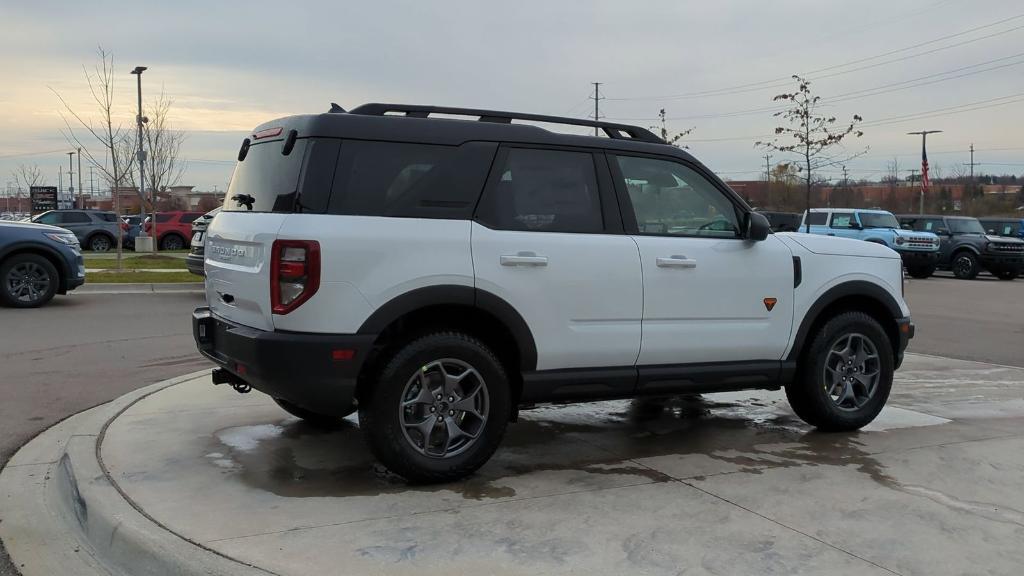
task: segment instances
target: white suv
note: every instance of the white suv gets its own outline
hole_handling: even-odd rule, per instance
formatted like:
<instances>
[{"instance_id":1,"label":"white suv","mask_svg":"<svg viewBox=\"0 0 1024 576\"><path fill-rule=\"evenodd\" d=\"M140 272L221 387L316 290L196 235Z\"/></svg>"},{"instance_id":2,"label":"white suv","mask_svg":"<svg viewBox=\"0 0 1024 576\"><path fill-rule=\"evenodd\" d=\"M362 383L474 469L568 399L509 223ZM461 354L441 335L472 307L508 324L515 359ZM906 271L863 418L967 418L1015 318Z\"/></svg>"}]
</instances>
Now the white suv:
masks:
<instances>
[{"instance_id":1,"label":"white suv","mask_svg":"<svg viewBox=\"0 0 1024 576\"><path fill-rule=\"evenodd\" d=\"M201 352L218 364L213 381L265 392L294 416L326 424L358 410L361 427L374 453L388 468L415 482L445 481L467 475L488 461L519 409L540 403L784 387L793 409L804 421L824 430L852 430L869 423L882 409L913 329L903 297L900 257L884 246L853 240L792 233L770 234L767 221L697 160L640 127L484 110L369 104L347 113L335 105L330 113L283 118L260 126L243 143L223 211L209 224L205 257L207 307L194 311L194 334ZM560 134L512 120L592 126L603 130L607 138Z\"/></svg>"}]
</instances>

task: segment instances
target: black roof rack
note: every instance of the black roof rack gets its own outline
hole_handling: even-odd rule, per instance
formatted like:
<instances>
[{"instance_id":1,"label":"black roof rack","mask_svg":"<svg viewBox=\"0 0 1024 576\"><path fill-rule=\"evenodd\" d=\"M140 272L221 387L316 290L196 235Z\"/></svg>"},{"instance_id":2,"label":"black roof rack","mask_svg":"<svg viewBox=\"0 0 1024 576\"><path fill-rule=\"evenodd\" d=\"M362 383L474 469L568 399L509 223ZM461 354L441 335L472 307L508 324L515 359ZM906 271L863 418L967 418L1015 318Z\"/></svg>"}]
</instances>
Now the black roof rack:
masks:
<instances>
[{"instance_id":1,"label":"black roof rack","mask_svg":"<svg viewBox=\"0 0 1024 576\"><path fill-rule=\"evenodd\" d=\"M427 118L432 114L444 114L477 117L479 121L510 124L512 120L520 120L601 128L608 137L615 139L630 139L646 142L664 144L663 140L650 131L638 126L574 118L478 109L421 105L410 105L375 103L369 103L356 107L348 113L352 114L382 116L391 113L403 113L406 117Z\"/></svg>"}]
</instances>

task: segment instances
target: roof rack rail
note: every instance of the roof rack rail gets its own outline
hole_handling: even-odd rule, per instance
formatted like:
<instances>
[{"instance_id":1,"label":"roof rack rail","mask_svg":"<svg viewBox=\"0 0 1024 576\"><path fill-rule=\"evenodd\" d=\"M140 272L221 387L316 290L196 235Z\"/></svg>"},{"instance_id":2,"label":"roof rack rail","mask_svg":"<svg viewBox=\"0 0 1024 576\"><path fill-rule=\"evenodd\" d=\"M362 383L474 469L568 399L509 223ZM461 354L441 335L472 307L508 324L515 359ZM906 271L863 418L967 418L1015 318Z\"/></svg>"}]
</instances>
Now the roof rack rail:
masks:
<instances>
[{"instance_id":1,"label":"roof rack rail","mask_svg":"<svg viewBox=\"0 0 1024 576\"><path fill-rule=\"evenodd\" d=\"M367 103L352 109L350 114L383 116L392 113L404 113L406 117L426 118L433 114L444 114L477 117L479 121L510 124L512 120L520 120L600 128L609 137L615 139L630 139L647 142L665 144L664 140L645 128L637 126L575 118L478 109L421 105L411 105L376 103Z\"/></svg>"}]
</instances>

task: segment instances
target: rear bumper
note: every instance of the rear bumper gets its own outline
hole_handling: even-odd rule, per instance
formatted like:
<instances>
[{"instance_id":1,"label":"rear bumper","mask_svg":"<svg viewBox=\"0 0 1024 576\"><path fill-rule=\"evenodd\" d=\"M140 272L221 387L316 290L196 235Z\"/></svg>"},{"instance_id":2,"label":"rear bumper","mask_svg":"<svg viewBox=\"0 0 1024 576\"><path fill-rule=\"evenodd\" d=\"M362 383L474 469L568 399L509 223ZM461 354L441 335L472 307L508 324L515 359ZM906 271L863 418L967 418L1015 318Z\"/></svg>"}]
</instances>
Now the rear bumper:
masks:
<instances>
[{"instance_id":1,"label":"rear bumper","mask_svg":"<svg viewBox=\"0 0 1024 576\"><path fill-rule=\"evenodd\" d=\"M899 368L903 361L905 351L909 344L909 340L913 338L916 332L916 328L909 316L896 319L898 336L895 363L895 368Z\"/></svg>"},{"instance_id":2,"label":"rear bumper","mask_svg":"<svg viewBox=\"0 0 1024 576\"><path fill-rule=\"evenodd\" d=\"M355 397L356 382L359 371L371 349L375 335L351 334L318 334L265 331L235 324L215 315L206 306L195 310L192 317L193 335L201 353L254 388L275 398L280 398L311 411L327 415L348 413Z\"/></svg>"}]
</instances>

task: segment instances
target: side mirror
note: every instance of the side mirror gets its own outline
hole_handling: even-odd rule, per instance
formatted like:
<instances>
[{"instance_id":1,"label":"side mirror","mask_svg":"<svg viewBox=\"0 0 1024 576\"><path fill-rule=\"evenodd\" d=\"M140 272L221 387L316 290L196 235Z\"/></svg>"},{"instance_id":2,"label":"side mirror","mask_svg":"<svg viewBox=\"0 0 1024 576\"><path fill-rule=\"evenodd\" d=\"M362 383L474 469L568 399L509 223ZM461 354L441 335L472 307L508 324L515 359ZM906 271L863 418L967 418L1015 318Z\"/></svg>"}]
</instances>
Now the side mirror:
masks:
<instances>
[{"instance_id":1,"label":"side mirror","mask_svg":"<svg viewBox=\"0 0 1024 576\"><path fill-rule=\"evenodd\" d=\"M770 224L767 218L762 214L754 212L750 212L747 216L746 229L746 238L755 241L762 241L766 239L770 231Z\"/></svg>"},{"instance_id":2,"label":"side mirror","mask_svg":"<svg viewBox=\"0 0 1024 576\"><path fill-rule=\"evenodd\" d=\"M950 233L948 229L944 228L937 228L934 232L938 235L942 235L946 236L950 235Z\"/></svg>"}]
</instances>

